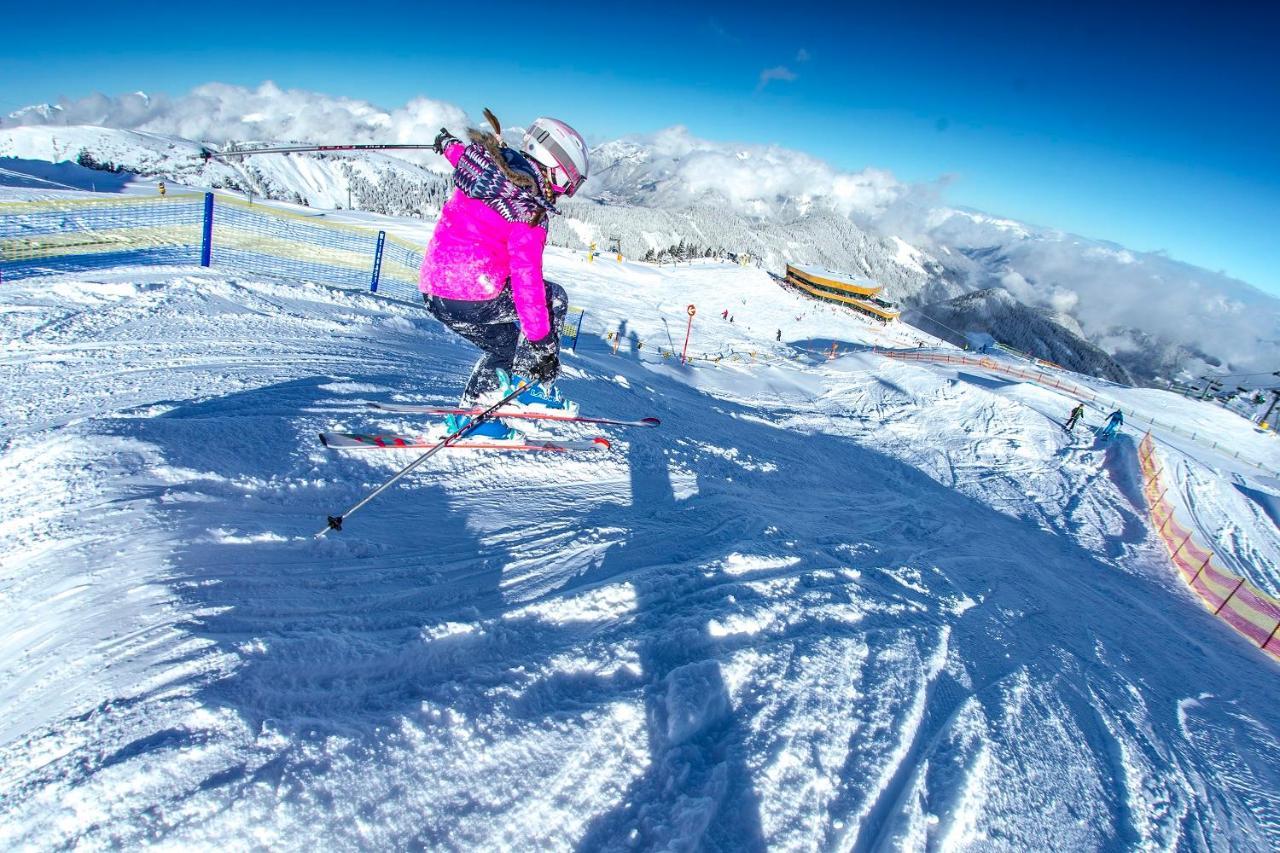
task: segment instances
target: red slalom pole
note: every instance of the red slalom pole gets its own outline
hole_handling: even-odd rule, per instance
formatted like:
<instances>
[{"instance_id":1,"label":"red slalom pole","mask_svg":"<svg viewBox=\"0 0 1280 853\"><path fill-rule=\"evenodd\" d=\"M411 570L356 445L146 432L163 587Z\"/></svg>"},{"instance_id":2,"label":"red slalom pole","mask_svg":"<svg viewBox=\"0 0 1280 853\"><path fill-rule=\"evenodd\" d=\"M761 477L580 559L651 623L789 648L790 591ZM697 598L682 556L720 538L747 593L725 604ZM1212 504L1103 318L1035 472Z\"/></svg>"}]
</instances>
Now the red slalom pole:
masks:
<instances>
[{"instance_id":1,"label":"red slalom pole","mask_svg":"<svg viewBox=\"0 0 1280 853\"><path fill-rule=\"evenodd\" d=\"M682 364L687 364L687 349L690 337L693 318L696 314L696 305L690 304L687 308L688 318L689 316L684 344L682 352Z\"/></svg>"}]
</instances>

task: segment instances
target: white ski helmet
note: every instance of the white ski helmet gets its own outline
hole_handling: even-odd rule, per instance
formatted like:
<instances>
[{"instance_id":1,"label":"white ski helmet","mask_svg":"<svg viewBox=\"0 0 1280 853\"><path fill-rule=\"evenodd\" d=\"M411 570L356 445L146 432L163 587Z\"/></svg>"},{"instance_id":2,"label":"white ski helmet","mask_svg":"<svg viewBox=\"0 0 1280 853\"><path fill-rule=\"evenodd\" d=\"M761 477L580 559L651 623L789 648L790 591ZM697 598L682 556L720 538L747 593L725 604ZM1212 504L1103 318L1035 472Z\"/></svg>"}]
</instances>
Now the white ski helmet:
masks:
<instances>
[{"instance_id":1,"label":"white ski helmet","mask_svg":"<svg viewBox=\"0 0 1280 853\"><path fill-rule=\"evenodd\" d=\"M541 117L534 121L525 133L521 145L521 151L542 165L549 171L553 188L556 192L571 197L587 179L589 166L586 142L578 132L565 123L553 118Z\"/></svg>"}]
</instances>

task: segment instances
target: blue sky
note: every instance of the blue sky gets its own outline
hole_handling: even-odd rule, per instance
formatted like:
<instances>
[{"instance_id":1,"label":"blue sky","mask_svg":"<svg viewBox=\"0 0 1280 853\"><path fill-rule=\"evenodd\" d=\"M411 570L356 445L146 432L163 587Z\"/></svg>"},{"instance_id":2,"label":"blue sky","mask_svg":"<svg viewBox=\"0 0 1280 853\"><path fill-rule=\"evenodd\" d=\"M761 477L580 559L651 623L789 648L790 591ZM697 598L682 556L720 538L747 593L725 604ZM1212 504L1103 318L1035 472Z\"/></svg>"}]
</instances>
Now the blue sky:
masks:
<instances>
[{"instance_id":1,"label":"blue sky","mask_svg":"<svg viewBox=\"0 0 1280 853\"><path fill-rule=\"evenodd\" d=\"M138 90L176 95L213 80L250 86L266 81L395 106L417 95L453 102L477 116L485 105L518 124L537 114L555 114L579 126L593 141L680 124L708 139L779 144L810 152L843 168L882 167L911 182L948 178L947 201L1153 251L1231 274L1280 296L1280 48L1280 7L1276 4L1071 4L1069 9L1036 10L1023 3L832 4L782 3L593 5L491 1L481 5L410 3L245 4L231 0L217 5L139 2L106 16L99 4L61 4L56 27L35 3L3 14L9 34L0 58L0 111L59 98Z\"/></svg>"}]
</instances>

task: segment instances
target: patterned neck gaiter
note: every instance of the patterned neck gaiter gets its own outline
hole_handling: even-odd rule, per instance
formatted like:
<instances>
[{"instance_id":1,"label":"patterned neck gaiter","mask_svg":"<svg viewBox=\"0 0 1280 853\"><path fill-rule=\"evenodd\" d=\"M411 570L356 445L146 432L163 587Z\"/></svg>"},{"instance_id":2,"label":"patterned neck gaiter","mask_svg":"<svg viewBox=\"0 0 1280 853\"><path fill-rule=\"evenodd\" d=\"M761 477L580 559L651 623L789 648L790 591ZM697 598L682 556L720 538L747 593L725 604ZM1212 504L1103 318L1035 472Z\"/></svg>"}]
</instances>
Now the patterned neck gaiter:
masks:
<instances>
[{"instance_id":1,"label":"patterned neck gaiter","mask_svg":"<svg viewBox=\"0 0 1280 853\"><path fill-rule=\"evenodd\" d=\"M467 196L482 201L509 221L545 225L545 214L559 212L543 197L544 181L539 171L520 154L508 148L500 150L506 163L499 165L485 146L478 144L469 145L455 167L454 184ZM527 178L530 189L520 186L511 177Z\"/></svg>"}]
</instances>

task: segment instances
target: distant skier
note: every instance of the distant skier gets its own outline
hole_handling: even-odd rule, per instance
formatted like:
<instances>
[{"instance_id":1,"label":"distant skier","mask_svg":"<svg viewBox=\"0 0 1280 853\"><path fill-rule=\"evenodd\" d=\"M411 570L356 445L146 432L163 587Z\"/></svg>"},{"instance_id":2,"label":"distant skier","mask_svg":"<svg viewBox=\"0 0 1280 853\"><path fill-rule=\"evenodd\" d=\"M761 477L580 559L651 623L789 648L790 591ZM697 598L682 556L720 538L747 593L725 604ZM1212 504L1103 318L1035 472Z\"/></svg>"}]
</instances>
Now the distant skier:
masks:
<instances>
[{"instance_id":1,"label":"distant skier","mask_svg":"<svg viewBox=\"0 0 1280 853\"><path fill-rule=\"evenodd\" d=\"M1069 417L1064 425L1064 429L1068 432L1072 432L1075 424L1083 417L1085 410L1082 402L1070 411Z\"/></svg>"},{"instance_id":2,"label":"distant skier","mask_svg":"<svg viewBox=\"0 0 1280 853\"><path fill-rule=\"evenodd\" d=\"M1105 440L1114 436L1119 428L1123 423L1123 415L1121 411L1117 409L1108 416L1106 423L1098 433L1098 437Z\"/></svg>"},{"instance_id":3,"label":"distant skier","mask_svg":"<svg viewBox=\"0 0 1280 853\"><path fill-rule=\"evenodd\" d=\"M453 165L453 193L445 204L424 255L419 286L429 311L451 330L482 350L459 403L463 408L491 404L527 381L529 388L516 399L519 406L576 413L576 405L566 402L552 385L560 372L558 333L569 303L563 287L543 278L543 255L548 233L548 215L559 213L554 202L577 191L588 176L587 148L581 135L567 124L552 118L537 118L525 132L519 152L503 144L499 122L488 110L484 112L494 131L470 130L465 144L442 127L433 147ZM471 435L507 438L517 433L496 418L481 425Z\"/></svg>"},{"instance_id":4,"label":"distant skier","mask_svg":"<svg viewBox=\"0 0 1280 853\"><path fill-rule=\"evenodd\" d=\"M728 320L729 316L729 312L726 308L722 313L722 319L727 320Z\"/></svg>"},{"instance_id":5,"label":"distant skier","mask_svg":"<svg viewBox=\"0 0 1280 853\"><path fill-rule=\"evenodd\" d=\"M780 342L781 338L781 331L779 328L776 333L775 340L779 342Z\"/></svg>"}]
</instances>

